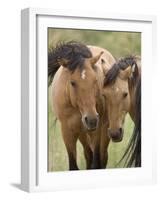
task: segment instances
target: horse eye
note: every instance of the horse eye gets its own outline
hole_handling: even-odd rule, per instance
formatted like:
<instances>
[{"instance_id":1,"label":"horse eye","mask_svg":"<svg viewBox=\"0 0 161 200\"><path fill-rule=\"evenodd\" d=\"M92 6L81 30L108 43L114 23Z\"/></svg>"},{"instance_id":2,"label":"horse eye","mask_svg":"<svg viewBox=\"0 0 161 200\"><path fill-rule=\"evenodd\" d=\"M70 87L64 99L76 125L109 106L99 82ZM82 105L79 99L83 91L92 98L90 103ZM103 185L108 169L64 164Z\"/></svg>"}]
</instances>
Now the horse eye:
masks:
<instances>
[{"instance_id":1,"label":"horse eye","mask_svg":"<svg viewBox=\"0 0 161 200\"><path fill-rule=\"evenodd\" d=\"M77 86L75 85L77 84L73 81L70 82L73 87Z\"/></svg>"},{"instance_id":2,"label":"horse eye","mask_svg":"<svg viewBox=\"0 0 161 200\"><path fill-rule=\"evenodd\" d=\"M103 65L105 62L105 61L102 57L101 62Z\"/></svg>"},{"instance_id":3,"label":"horse eye","mask_svg":"<svg viewBox=\"0 0 161 200\"><path fill-rule=\"evenodd\" d=\"M125 92L123 94L123 98L126 98L128 94L129 93Z\"/></svg>"}]
</instances>

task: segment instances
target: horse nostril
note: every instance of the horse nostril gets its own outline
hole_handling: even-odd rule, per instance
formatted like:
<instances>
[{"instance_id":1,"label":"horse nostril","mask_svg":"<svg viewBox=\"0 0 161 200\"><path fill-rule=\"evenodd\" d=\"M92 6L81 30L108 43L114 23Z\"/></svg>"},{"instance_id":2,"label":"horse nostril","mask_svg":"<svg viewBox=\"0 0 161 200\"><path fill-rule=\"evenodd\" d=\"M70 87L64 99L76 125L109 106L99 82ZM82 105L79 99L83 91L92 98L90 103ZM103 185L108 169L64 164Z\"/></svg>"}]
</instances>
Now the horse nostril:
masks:
<instances>
[{"instance_id":1,"label":"horse nostril","mask_svg":"<svg viewBox=\"0 0 161 200\"><path fill-rule=\"evenodd\" d=\"M113 142L120 142L122 140L123 136L123 130L124 129L120 128L115 130L108 129L108 133L110 138L111 138Z\"/></svg>"},{"instance_id":2,"label":"horse nostril","mask_svg":"<svg viewBox=\"0 0 161 200\"><path fill-rule=\"evenodd\" d=\"M122 128L119 128L119 131L121 135L122 133Z\"/></svg>"},{"instance_id":3,"label":"horse nostril","mask_svg":"<svg viewBox=\"0 0 161 200\"><path fill-rule=\"evenodd\" d=\"M93 117L91 117L87 116L89 117L85 116L84 119L85 122L89 129L95 129L97 127L99 119L99 116Z\"/></svg>"},{"instance_id":4,"label":"horse nostril","mask_svg":"<svg viewBox=\"0 0 161 200\"><path fill-rule=\"evenodd\" d=\"M88 123L88 117L86 115L84 119L86 123L87 125Z\"/></svg>"}]
</instances>

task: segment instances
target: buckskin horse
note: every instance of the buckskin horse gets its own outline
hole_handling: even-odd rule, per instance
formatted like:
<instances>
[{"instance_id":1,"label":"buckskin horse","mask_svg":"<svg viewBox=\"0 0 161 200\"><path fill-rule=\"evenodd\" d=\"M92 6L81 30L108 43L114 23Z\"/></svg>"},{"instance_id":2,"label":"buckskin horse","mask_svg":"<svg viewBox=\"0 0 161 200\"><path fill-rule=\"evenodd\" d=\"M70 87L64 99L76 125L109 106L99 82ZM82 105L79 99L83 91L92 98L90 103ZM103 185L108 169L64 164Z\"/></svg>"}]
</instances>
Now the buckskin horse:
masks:
<instances>
[{"instance_id":1,"label":"buckskin horse","mask_svg":"<svg viewBox=\"0 0 161 200\"><path fill-rule=\"evenodd\" d=\"M136 56L130 56L118 60L105 75L104 84L103 94L106 102L106 107L108 126L108 135L112 140L114 142L120 142L123 138L123 127L126 114L129 113L135 125L133 133L129 144L121 160L126 157L125 163L129 166L141 167L141 61L140 57Z\"/></svg>"},{"instance_id":2,"label":"buckskin horse","mask_svg":"<svg viewBox=\"0 0 161 200\"><path fill-rule=\"evenodd\" d=\"M63 139L67 150L69 161L69 170L78 170L77 160L76 145L77 140L79 139L83 147L87 166L87 169L91 169L105 168L107 161L107 146L109 142L109 138L106 137L107 134L107 127L104 123L105 119L104 111L104 99L102 96L103 83L105 74L115 62L115 60L111 54L107 50L93 46L87 46L81 43L70 41L72 42L60 43L56 47L49 50L48 59L48 69L49 85L52 81L51 87L53 112L56 117L60 122ZM106 140L102 139L106 138Z\"/></svg>"}]
</instances>

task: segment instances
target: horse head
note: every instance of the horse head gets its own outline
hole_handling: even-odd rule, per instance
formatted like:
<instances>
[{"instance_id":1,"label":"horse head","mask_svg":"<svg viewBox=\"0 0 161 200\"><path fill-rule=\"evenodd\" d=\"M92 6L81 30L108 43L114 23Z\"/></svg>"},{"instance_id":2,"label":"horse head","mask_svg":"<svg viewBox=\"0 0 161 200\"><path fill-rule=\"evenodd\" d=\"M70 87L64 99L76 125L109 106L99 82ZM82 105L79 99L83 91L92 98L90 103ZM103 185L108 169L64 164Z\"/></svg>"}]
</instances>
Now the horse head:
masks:
<instances>
[{"instance_id":1,"label":"horse head","mask_svg":"<svg viewBox=\"0 0 161 200\"><path fill-rule=\"evenodd\" d=\"M97 101L100 91L100 86L98 78L97 68L96 64L99 59L103 53L100 51L97 55L93 56L90 50L86 45L76 42L68 42L63 44L59 44L56 48L52 49L51 53L49 55L48 64L49 68L48 72L51 80L54 74L60 66L62 66L67 80L66 88L67 88L66 92L67 92L66 96L68 96L69 101L73 108L76 108L81 115L82 122L85 128L90 131L94 130L98 127L99 121L99 115L97 109L96 110L97 105Z\"/></svg>"},{"instance_id":2,"label":"horse head","mask_svg":"<svg viewBox=\"0 0 161 200\"><path fill-rule=\"evenodd\" d=\"M132 102L131 89L129 84L134 80L133 74L139 69L134 69L137 67L136 64L131 64L133 63L125 62L129 59L125 58L127 59L121 60L113 65L111 69L107 72L104 82L104 85L103 94L105 98L107 114L108 116L108 121L109 125L108 132L109 137L115 142L119 142L123 140L124 129L123 129L125 117L128 111L129 113L131 108Z\"/></svg>"},{"instance_id":3,"label":"horse head","mask_svg":"<svg viewBox=\"0 0 161 200\"><path fill-rule=\"evenodd\" d=\"M76 66L75 70L70 71L70 61L62 59L63 60L59 60L60 64L67 69L68 73L68 81L67 86L68 90L68 94L70 97L70 101L73 107L79 109L84 127L88 130L90 131L94 130L98 127L99 119L99 115L96 109L96 105L98 96L100 91L99 86L96 69L96 65L95 65L101 56L102 52L100 54L94 57L88 58L84 58L84 59L81 66Z\"/></svg>"}]
</instances>

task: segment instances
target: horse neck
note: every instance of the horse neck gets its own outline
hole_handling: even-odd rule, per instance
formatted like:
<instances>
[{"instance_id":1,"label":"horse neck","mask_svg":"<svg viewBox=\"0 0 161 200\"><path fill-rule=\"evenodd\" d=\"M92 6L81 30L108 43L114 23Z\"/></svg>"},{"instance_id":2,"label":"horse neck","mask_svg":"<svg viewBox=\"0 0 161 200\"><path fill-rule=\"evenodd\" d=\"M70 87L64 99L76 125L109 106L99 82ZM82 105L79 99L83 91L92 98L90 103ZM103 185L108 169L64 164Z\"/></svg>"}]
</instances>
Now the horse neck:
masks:
<instances>
[{"instance_id":1,"label":"horse neck","mask_svg":"<svg viewBox=\"0 0 161 200\"><path fill-rule=\"evenodd\" d=\"M99 95L97 95L97 103L98 107L97 105L98 112L102 114L102 118L104 116L106 112L105 109L106 108L105 103L104 97L102 96L103 88L104 77L105 75L101 65L97 67L97 73L98 83L99 91Z\"/></svg>"}]
</instances>

